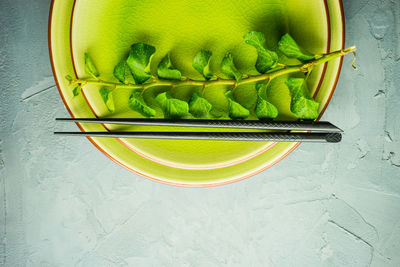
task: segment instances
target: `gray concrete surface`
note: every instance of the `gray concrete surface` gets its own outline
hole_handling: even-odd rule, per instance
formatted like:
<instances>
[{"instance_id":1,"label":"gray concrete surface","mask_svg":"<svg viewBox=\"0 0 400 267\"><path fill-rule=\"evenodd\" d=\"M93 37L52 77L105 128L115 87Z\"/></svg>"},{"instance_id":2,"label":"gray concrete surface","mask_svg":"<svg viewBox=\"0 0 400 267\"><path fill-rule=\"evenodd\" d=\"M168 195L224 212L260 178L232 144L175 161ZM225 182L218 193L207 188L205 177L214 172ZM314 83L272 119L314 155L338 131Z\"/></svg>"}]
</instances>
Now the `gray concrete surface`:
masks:
<instances>
[{"instance_id":1,"label":"gray concrete surface","mask_svg":"<svg viewBox=\"0 0 400 267\"><path fill-rule=\"evenodd\" d=\"M47 22L50 0L0 0L0 265L9 266L353 266L400 266L400 20L400 0L344 0L347 23L347 45L358 45L358 72L351 70L351 57L346 58L337 90L324 118L340 125L346 132L342 144L325 146L305 144L273 168L246 181L222 187L205 189L187 189L161 185L136 176L113 163L85 139L57 138L50 133L56 128L54 118L68 116L55 87L50 67L47 45Z\"/></svg>"}]
</instances>

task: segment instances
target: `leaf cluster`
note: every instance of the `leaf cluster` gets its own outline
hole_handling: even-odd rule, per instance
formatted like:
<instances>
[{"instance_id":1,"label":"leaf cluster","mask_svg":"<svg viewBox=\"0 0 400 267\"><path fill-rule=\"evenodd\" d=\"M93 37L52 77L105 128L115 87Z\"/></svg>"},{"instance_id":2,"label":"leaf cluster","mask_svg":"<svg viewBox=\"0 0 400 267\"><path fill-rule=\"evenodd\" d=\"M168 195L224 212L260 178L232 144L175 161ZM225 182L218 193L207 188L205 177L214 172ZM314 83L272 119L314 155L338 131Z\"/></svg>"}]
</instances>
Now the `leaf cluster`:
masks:
<instances>
[{"instance_id":1,"label":"leaf cluster","mask_svg":"<svg viewBox=\"0 0 400 267\"><path fill-rule=\"evenodd\" d=\"M235 64L233 55L228 51L220 63L220 69L224 77L218 77L211 68L212 52L207 50L201 50L193 56L192 67L204 77L203 88L193 93L188 102L173 97L169 91L156 94L155 99L163 113L165 118L175 119L192 117L199 118L211 118L210 112L213 108L212 104L203 96L203 90L207 81L228 80L234 81L234 86L226 91L225 96L227 100L229 111L229 117L233 119L246 119L252 112L260 119L276 119L279 114L277 107L268 99L269 83L260 83L254 84L257 91L257 101L253 110L248 109L239 103L241 99L235 99L232 90L248 75L239 71ZM151 45L143 43L135 43L130 47L129 55L115 66L113 74L120 84L129 85L143 85L142 90L133 90L128 102L130 108L145 117L156 117L156 110L147 103L143 97L143 93L147 85L154 85L163 80L173 81L177 84L191 79L183 76L181 71L174 67L169 53L158 63L156 75L151 73L152 61L157 49ZM254 47L258 54L255 68L261 75L286 66L280 63L279 55L297 59L302 62L314 61L318 56L310 53L301 48L289 34L284 34L278 44L278 51L271 50L266 47L264 33L253 31L244 35L244 42ZM289 78L286 83L291 95L291 112L300 119L314 119L318 117L319 104L310 96L304 79ZM113 97L115 88L103 87L98 91L109 112L115 112ZM98 80L100 75L92 59L85 53L84 57L86 74L93 79ZM73 91L74 96L78 96L84 84L78 84ZM69 83L73 82L72 77L66 76Z\"/></svg>"}]
</instances>

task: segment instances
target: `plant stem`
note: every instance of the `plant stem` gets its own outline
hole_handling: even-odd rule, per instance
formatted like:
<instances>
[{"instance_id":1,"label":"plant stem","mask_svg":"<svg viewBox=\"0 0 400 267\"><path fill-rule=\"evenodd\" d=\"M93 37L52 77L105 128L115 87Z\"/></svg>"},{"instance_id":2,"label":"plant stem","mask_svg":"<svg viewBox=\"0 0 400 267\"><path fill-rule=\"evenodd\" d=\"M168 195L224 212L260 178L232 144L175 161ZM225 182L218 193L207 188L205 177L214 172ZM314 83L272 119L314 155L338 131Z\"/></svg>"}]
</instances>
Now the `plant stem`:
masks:
<instances>
[{"instance_id":1,"label":"plant stem","mask_svg":"<svg viewBox=\"0 0 400 267\"><path fill-rule=\"evenodd\" d=\"M78 79L72 82L74 84L78 84L83 86L88 85L94 85L109 86L118 89L140 89L145 90L154 87L164 86L169 87L194 86L207 87L221 85L232 86L236 87L241 85L254 83L267 80L271 80L280 76L287 74L299 72L310 72L314 67L343 56L349 53L355 53L356 48L355 46L319 56L314 60L304 64L289 66L285 66L282 68L268 73L255 76L249 76L238 82L233 79L224 79L218 78L214 80L204 81L198 81L187 78L183 80L160 80L156 78L152 82L138 85L132 84L124 84L100 80L90 80Z\"/></svg>"}]
</instances>

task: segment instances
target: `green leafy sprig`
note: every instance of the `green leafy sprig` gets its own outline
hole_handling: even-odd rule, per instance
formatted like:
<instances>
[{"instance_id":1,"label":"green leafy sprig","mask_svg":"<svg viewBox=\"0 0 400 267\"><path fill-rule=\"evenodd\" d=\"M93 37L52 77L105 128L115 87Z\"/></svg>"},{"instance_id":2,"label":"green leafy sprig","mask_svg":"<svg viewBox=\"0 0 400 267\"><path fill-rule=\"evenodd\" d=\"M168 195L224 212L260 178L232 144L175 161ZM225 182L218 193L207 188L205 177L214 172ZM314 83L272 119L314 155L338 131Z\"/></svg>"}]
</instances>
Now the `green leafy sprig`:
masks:
<instances>
[{"instance_id":1,"label":"green leafy sprig","mask_svg":"<svg viewBox=\"0 0 400 267\"><path fill-rule=\"evenodd\" d=\"M255 48L258 54L255 68L261 74L251 76L240 72L234 62L233 54L227 52L220 65L221 71L224 77L219 77L211 71L212 52L207 50L200 50L194 57L192 63L193 68L203 76L204 80L196 80L183 76L180 70L174 67L169 52L158 65L156 75L151 73L152 60L156 52L156 48L148 44L142 43L136 43L131 46L128 57L122 60L115 66L113 74L117 81L106 81L102 80L94 62L87 53L84 54L85 70L90 79L74 79L67 74L66 78L73 87L73 95L77 97L85 86L90 84L102 86L99 92L109 112L115 112L113 96L116 89L134 89L128 101L130 108L145 117L152 117L156 116L156 111L148 105L143 97L143 92L151 87L166 86L171 88L183 86L198 86L201 90L193 94L188 102L173 97L169 91L160 93L154 97L165 117L175 119L190 117L201 118L210 118L213 106L203 95L204 88L219 85L230 87L225 94L229 109L229 117L233 119L245 119L250 116L252 111L241 105L234 96L232 90L240 85L253 84L257 91L257 100L254 109L254 114L260 119L274 119L278 117L279 112L277 108L268 98L269 85L272 79L285 75L298 72L306 73L308 77L314 67L350 53L355 53L356 48L352 47L326 54L313 54L301 48L289 34L284 34L278 44L279 52L268 49L265 43L265 37L262 32L253 31L244 35L244 41ZM306 84L306 78L289 78L286 83L291 96L291 111L298 119L316 119L319 115L319 103L312 98ZM295 65L282 64L279 55L298 60L302 63Z\"/></svg>"}]
</instances>

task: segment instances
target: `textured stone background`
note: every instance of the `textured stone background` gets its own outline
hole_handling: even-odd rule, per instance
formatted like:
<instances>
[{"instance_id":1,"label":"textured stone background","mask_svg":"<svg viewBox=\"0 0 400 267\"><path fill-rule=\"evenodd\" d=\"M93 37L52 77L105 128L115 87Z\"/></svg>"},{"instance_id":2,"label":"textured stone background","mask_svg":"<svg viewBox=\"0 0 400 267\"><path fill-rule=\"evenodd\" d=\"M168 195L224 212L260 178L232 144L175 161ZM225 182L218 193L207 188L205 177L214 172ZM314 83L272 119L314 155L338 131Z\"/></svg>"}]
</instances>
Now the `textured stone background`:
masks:
<instances>
[{"instance_id":1,"label":"textured stone background","mask_svg":"<svg viewBox=\"0 0 400 267\"><path fill-rule=\"evenodd\" d=\"M346 131L344 142L338 145L319 145L305 144L273 168L248 180L227 186L207 189L187 189L161 185L136 176L113 163L84 139L54 137L51 133L56 127L54 118L68 116L55 87L49 63L47 44L47 20L50 0L0 0L0 242L0 265L15 266L350 266L400 266L400 67L400 0L345 0L348 45L357 44L359 53L357 73L351 69L351 57L347 57L336 93L324 118L338 124Z\"/></svg>"}]
</instances>

